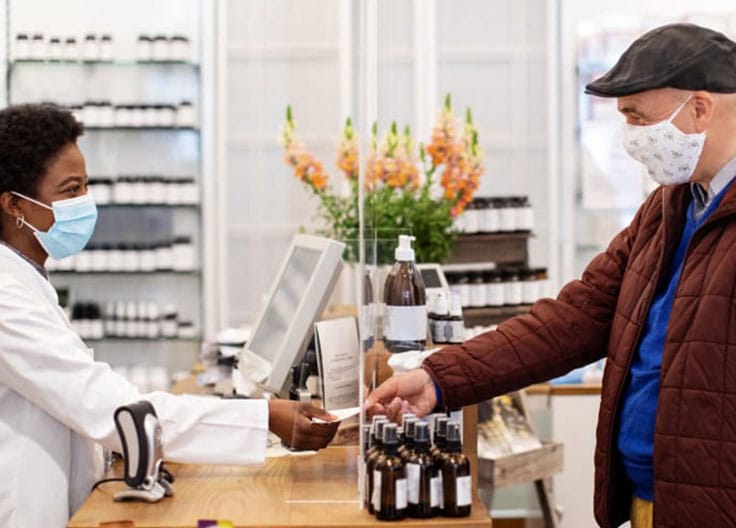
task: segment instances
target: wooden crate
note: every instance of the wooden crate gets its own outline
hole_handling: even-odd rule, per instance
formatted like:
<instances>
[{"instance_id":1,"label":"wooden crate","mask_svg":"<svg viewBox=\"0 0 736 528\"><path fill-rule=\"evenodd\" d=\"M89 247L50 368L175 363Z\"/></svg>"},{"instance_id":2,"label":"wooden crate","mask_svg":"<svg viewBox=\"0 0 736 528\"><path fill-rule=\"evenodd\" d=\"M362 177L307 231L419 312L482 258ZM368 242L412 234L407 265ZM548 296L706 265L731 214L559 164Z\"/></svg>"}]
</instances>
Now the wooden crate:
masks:
<instances>
[{"instance_id":1,"label":"wooden crate","mask_svg":"<svg viewBox=\"0 0 736 528\"><path fill-rule=\"evenodd\" d=\"M537 449L496 459L490 459L478 457L479 486L496 488L545 479L563 470L563 444L555 442L543 442L543 446Z\"/></svg>"}]
</instances>

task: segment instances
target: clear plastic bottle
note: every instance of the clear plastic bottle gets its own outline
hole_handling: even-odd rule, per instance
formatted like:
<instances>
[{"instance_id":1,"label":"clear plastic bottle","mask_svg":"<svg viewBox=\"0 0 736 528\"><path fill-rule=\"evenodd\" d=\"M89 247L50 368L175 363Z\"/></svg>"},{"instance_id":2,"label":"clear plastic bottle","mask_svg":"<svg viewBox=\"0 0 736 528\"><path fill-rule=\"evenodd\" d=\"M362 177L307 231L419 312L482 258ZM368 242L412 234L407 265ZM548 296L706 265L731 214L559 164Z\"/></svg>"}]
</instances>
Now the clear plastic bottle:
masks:
<instances>
[{"instance_id":1,"label":"clear plastic bottle","mask_svg":"<svg viewBox=\"0 0 736 528\"><path fill-rule=\"evenodd\" d=\"M442 515L450 517L464 517L470 515L472 498L472 484L469 459L463 454L460 433L460 427L458 423L450 422L447 429L447 443L442 461L443 504Z\"/></svg>"},{"instance_id":2,"label":"clear plastic bottle","mask_svg":"<svg viewBox=\"0 0 736 528\"><path fill-rule=\"evenodd\" d=\"M386 279L384 291L385 312L384 323L384 340L386 348L393 353L398 353L416 350L423 350L426 344L427 328L427 321L425 287L421 273L414 267L415 253L411 246L414 237L399 235L399 245L395 250L396 263Z\"/></svg>"},{"instance_id":3,"label":"clear plastic bottle","mask_svg":"<svg viewBox=\"0 0 736 528\"><path fill-rule=\"evenodd\" d=\"M379 458L375 465L373 472L374 487L373 494L375 515L377 519L388 521L402 520L406 518L408 505L407 496L407 483L404 464L397 452L398 448L398 433L396 424L388 423L383 426L383 443L384 455Z\"/></svg>"},{"instance_id":4,"label":"clear plastic bottle","mask_svg":"<svg viewBox=\"0 0 736 528\"><path fill-rule=\"evenodd\" d=\"M429 451L430 442L428 424L423 421L419 421L414 424L414 448L406 463L408 515L415 518L428 518L434 515L433 507L439 507L439 502L436 491L432 494L432 479L434 471L434 460Z\"/></svg>"}]
</instances>

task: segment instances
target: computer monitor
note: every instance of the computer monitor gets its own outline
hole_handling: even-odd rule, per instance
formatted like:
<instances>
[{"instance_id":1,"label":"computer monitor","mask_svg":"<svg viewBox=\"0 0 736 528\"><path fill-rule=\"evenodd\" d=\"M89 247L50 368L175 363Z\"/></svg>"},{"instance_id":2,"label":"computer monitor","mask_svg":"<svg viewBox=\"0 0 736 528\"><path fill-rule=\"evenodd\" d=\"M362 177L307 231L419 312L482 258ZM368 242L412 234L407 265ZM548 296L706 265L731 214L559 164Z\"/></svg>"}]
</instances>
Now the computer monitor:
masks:
<instances>
[{"instance_id":1,"label":"computer monitor","mask_svg":"<svg viewBox=\"0 0 736 528\"><path fill-rule=\"evenodd\" d=\"M289 373L292 365L303 353L313 333L313 325L322 313L339 275L345 245L334 240L306 235L296 235L273 282L268 298L257 320L250 337L241 353L239 375L247 376L248 369L244 363L263 360L269 364L270 370L265 380L258 380L259 387L266 391L284 396L288 390Z\"/></svg>"}]
</instances>

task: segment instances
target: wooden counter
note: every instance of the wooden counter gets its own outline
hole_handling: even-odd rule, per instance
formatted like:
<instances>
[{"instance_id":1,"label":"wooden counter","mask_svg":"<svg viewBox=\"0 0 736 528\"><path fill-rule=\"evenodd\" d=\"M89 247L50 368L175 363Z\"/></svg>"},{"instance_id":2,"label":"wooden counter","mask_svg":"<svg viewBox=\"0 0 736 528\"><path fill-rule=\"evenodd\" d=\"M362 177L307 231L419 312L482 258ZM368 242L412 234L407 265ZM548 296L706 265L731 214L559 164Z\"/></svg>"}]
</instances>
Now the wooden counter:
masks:
<instances>
[{"instance_id":1,"label":"wooden counter","mask_svg":"<svg viewBox=\"0 0 736 528\"><path fill-rule=\"evenodd\" d=\"M529 386L525 389L526 393L532 395L568 396L599 395L601 392L601 383L592 383L570 384L558 385L547 383Z\"/></svg>"},{"instance_id":2,"label":"wooden counter","mask_svg":"<svg viewBox=\"0 0 736 528\"><path fill-rule=\"evenodd\" d=\"M104 484L95 491L68 524L68 528L98 528L101 523L119 521L133 521L136 528L167 528L196 527L199 519L230 520L235 527L278 527L309 526L338 527L388 525L359 508L356 457L359 450L356 446L343 447L330 447L310 456L292 456L267 459L265 465L248 467L220 466L168 465L176 477L174 496L154 504L113 502L113 494L124 487L119 482ZM484 506L474 494L471 516L463 519L435 518L430 520L408 519L395 524L399 526L441 526L491 528L491 520Z\"/></svg>"}]
</instances>

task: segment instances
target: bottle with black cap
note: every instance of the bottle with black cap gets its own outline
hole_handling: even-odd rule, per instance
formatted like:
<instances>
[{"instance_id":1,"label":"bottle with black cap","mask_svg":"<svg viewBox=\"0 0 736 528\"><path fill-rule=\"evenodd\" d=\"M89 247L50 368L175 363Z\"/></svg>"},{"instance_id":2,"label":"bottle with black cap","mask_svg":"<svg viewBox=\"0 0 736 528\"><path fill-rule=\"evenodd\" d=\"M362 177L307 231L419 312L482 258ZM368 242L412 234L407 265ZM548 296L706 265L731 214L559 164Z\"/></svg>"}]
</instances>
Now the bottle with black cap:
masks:
<instances>
[{"instance_id":1,"label":"bottle with black cap","mask_svg":"<svg viewBox=\"0 0 736 528\"><path fill-rule=\"evenodd\" d=\"M470 515L472 498L472 484L469 459L463 454L460 433L460 425L455 422L450 422L447 427L447 444L442 462L443 505L442 514L449 517L464 517Z\"/></svg>"},{"instance_id":2,"label":"bottle with black cap","mask_svg":"<svg viewBox=\"0 0 736 528\"><path fill-rule=\"evenodd\" d=\"M414 446L415 424L421 420L415 416L411 416L409 417L405 417L403 421L403 442L399 449L399 455L405 463L410 457L413 452Z\"/></svg>"},{"instance_id":3,"label":"bottle with black cap","mask_svg":"<svg viewBox=\"0 0 736 528\"><path fill-rule=\"evenodd\" d=\"M375 513L373 505L373 490L374 484L373 480L375 467L378 460L383 454L383 429L388 420L385 416L374 416L372 428L372 447L367 451L365 461L366 467L365 503L370 513Z\"/></svg>"},{"instance_id":4,"label":"bottle with black cap","mask_svg":"<svg viewBox=\"0 0 736 528\"><path fill-rule=\"evenodd\" d=\"M407 482L404 468L404 464L398 455L398 432L396 424L388 423L383 426L383 444L384 454L378 460L373 471L374 487L372 497L376 518L380 520L391 521L404 519L407 514Z\"/></svg>"},{"instance_id":5,"label":"bottle with black cap","mask_svg":"<svg viewBox=\"0 0 736 528\"><path fill-rule=\"evenodd\" d=\"M442 470L443 458L445 455L447 425L450 419L446 416L439 416L435 418L434 427L434 434L433 445L430 449L430 453L433 458L434 469L431 484L433 492L434 491L436 499L433 503L433 515L441 515L443 506L443 477Z\"/></svg>"},{"instance_id":6,"label":"bottle with black cap","mask_svg":"<svg viewBox=\"0 0 736 528\"><path fill-rule=\"evenodd\" d=\"M435 418L434 429L433 445L430 451L434 458L438 459L442 454L446 445L446 440L447 424L450 419L446 416L439 416Z\"/></svg>"},{"instance_id":7,"label":"bottle with black cap","mask_svg":"<svg viewBox=\"0 0 736 528\"><path fill-rule=\"evenodd\" d=\"M439 508L439 497L436 489L432 490L432 479L434 472L434 460L429 452L430 442L428 423L424 421L418 421L413 423L413 440L414 448L406 464L407 485L408 493L408 516L418 518L428 518L434 515L433 508Z\"/></svg>"}]
</instances>

